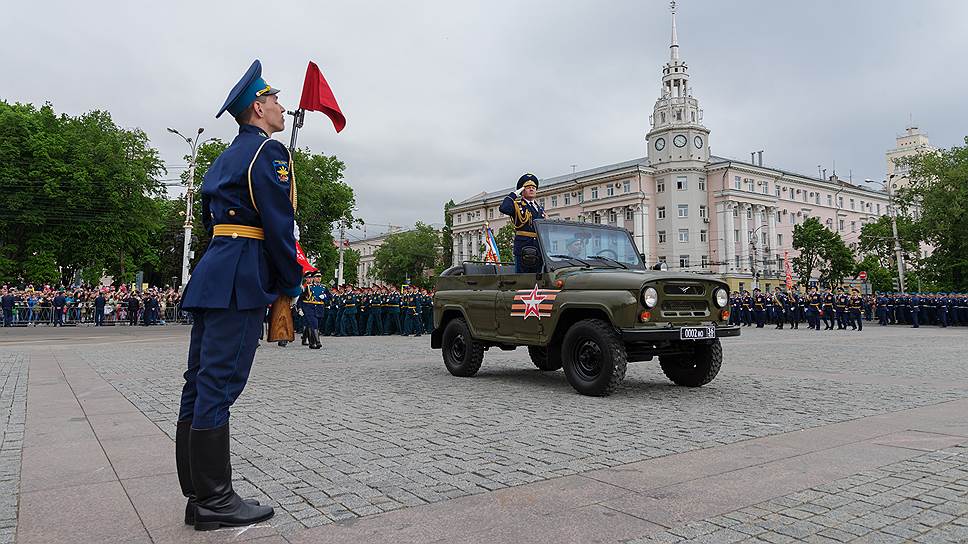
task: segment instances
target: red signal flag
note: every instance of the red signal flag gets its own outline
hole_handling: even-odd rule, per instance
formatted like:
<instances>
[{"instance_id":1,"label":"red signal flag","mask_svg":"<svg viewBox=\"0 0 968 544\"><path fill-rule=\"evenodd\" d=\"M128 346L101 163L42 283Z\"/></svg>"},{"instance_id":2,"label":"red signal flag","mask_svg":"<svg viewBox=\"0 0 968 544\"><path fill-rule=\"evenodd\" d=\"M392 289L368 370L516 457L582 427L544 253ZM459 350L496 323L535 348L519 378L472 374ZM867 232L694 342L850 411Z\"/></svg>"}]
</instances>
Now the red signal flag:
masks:
<instances>
[{"instance_id":1,"label":"red signal flag","mask_svg":"<svg viewBox=\"0 0 968 544\"><path fill-rule=\"evenodd\" d=\"M307 67L299 108L311 111L320 111L329 117L333 123L337 134L346 126L346 120L337 103L333 92L316 64L310 61Z\"/></svg>"},{"instance_id":2,"label":"red signal flag","mask_svg":"<svg viewBox=\"0 0 968 544\"><path fill-rule=\"evenodd\" d=\"M298 263L302 266L303 270L303 274L310 272L315 272L319 270L311 264L308 260L298 241L296 241L296 258Z\"/></svg>"}]
</instances>

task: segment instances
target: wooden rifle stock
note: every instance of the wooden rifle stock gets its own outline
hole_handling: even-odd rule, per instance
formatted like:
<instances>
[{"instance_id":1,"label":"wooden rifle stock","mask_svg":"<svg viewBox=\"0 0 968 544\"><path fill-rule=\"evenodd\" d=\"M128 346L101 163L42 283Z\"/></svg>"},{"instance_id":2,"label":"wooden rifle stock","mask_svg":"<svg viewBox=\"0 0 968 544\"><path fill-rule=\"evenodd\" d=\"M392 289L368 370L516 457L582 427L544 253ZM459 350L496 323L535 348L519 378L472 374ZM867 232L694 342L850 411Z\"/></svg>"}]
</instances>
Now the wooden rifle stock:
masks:
<instances>
[{"instance_id":1,"label":"wooden rifle stock","mask_svg":"<svg viewBox=\"0 0 968 544\"><path fill-rule=\"evenodd\" d=\"M282 341L293 342L295 338L294 324L291 309L291 297L281 295L271 304L268 338L268 342L277 342Z\"/></svg>"}]
</instances>

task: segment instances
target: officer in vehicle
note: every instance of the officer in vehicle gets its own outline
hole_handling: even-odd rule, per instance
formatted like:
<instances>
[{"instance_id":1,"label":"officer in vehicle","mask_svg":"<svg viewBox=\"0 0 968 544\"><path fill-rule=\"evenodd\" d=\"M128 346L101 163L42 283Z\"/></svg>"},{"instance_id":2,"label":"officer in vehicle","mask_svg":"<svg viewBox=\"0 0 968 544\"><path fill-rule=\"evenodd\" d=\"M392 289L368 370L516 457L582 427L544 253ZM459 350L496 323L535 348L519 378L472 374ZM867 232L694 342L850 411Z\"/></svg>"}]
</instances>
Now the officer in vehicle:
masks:
<instances>
[{"instance_id":1,"label":"officer in vehicle","mask_svg":"<svg viewBox=\"0 0 968 544\"><path fill-rule=\"evenodd\" d=\"M543 266L537 240L537 236L533 220L544 218L544 208L534 200L538 186L538 179L532 174L528 173L519 178L515 191L506 196L499 208L500 212L509 216L515 230L513 249L516 273L536 273L541 271ZM533 254L537 260L535 266L527 266L522 263L521 254Z\"/></svg>"}]
</instances>

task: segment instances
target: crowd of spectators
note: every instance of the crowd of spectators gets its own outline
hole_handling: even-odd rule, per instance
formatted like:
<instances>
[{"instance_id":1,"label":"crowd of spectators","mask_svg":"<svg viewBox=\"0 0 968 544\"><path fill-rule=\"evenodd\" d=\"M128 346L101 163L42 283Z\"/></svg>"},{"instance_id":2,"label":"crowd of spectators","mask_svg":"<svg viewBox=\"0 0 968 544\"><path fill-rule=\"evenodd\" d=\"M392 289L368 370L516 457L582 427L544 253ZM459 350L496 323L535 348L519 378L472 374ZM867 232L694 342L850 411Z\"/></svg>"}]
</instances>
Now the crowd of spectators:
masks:
<instances>
[{"instance_id":1,"label":"crowd of spectators","mask_svg":"<svg viewBox=\"0 0 968 544\"><path fill-rule=\"evenodd\" d=\"M0 305L3 311L3 327L48 325L52 326L78 324L99 326L108 324L151 325L185 321L190 317L179 308L181 295L176 289L169 287L152 287L142 290L135 290L125 285L117 286L60 286L28 284L22 287L5 285L0 290Z\"/></svg>"}]
</instances>

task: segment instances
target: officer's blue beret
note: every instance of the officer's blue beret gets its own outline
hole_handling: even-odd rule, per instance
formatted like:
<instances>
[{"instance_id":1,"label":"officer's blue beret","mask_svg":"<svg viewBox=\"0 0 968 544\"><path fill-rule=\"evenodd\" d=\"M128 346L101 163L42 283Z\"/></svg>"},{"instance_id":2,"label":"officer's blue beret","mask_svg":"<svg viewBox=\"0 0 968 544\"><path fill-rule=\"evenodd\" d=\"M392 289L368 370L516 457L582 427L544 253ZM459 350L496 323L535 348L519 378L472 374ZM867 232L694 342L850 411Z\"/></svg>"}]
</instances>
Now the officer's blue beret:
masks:
<instances>
[{"instance_id":1,"label":"officer's blue beret","mask_svg":"<svg viewBox=\"0 0 968 544\"><path fill-rule=\"evenodd\" d=\"M528 173L521 176L518 181L516 187L519 191L523 187L527 185L533 185L536 189L538 186L538 180L536 176L530 173Z\"/></svg>"},{"instance_id":2,"label":"officer's blue beret","mask_svg":"<svg viewBox=\"0 0 968 544\"><path fill-rule=\"evenodd\" d=\"M258 97L275 94L280 91L268 85L261 77L262 71L261 63L257 58L230 92L224 104L215 117L220 117L226 110L235 118L253 103Z\"/></svg>"}]
</instances>

